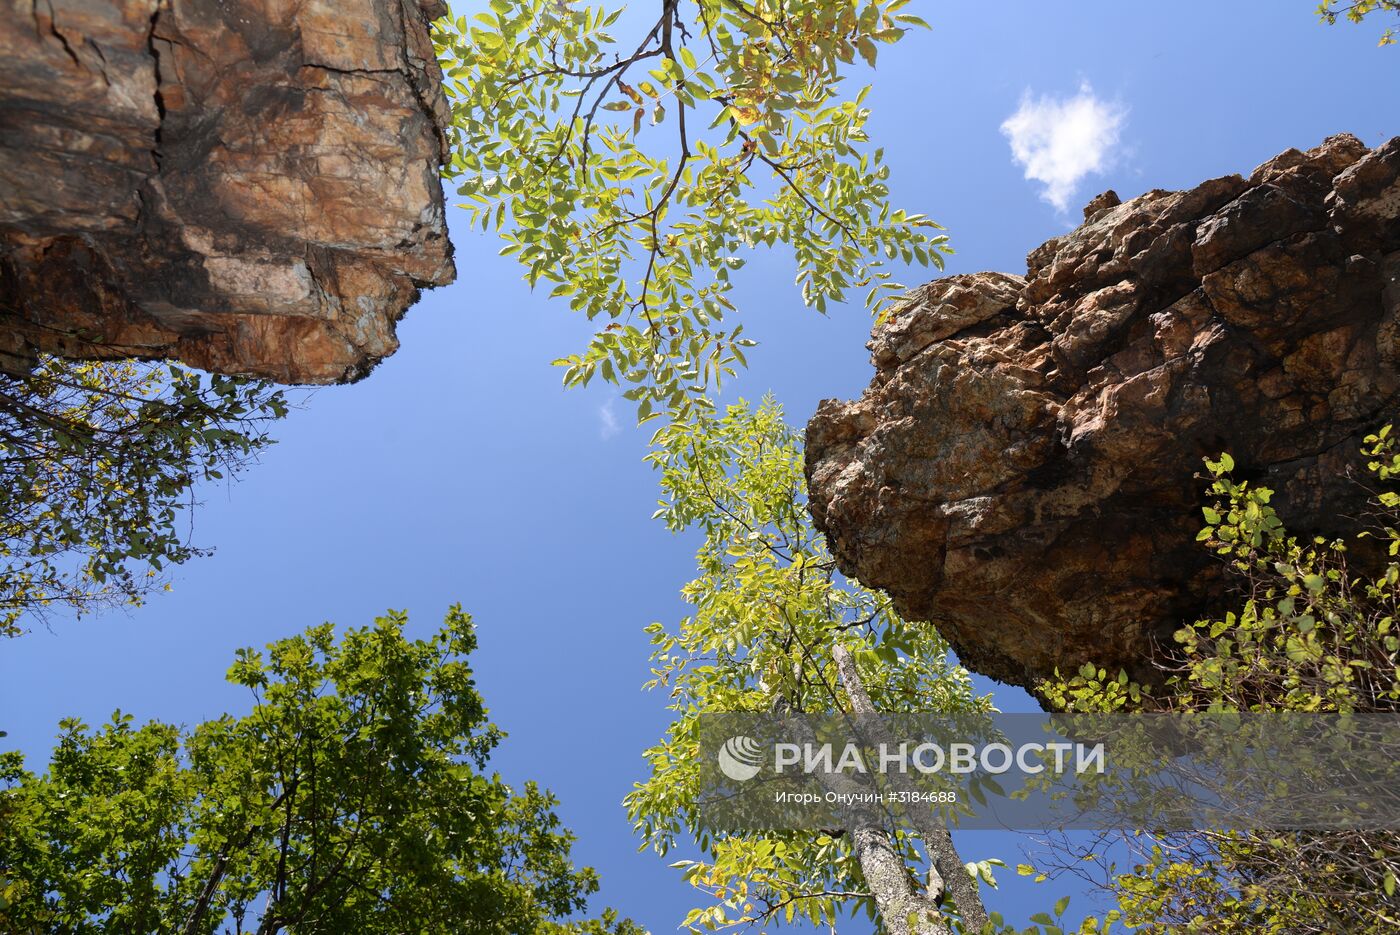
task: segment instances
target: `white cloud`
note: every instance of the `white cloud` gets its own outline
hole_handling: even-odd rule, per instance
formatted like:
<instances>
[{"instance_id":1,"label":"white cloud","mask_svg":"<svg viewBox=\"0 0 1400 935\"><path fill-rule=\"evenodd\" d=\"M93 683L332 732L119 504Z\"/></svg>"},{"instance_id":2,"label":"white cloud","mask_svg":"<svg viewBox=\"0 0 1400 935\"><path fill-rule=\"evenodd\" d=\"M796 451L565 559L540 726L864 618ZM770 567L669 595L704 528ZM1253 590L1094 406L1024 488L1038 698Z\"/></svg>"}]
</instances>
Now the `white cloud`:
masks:
<instances>
[{"instance_id":1,"label":"white cloud","mask_svg":"<svg viewBox=\"0 0 1400 935\"><path fill-rule=\"evenodd\" d=\"M613 407L615 401L610 397L597 411L600 424L599 431L599 437L604 440L610 439L620 433L621 425Z\"/></svg>"},{"instance_id":2,"label":"white cloud","mask_svg":"<svg viewBox=\"0 0 1400 935\"><path fill-rule=\"evenodd\" d=\"M1008 138L1015 163L1024 167L1025 178L1043 184L1041 197L1062 212L1067 210L1081 180L1089 173L1101 173L1110 165L1126 113L1124 107L1098 99L1087 81L1073 98L1033 97L1028 93L1023 97L1018 110L1001 124L1001 131Z\"/></svg>"}]
</instances>

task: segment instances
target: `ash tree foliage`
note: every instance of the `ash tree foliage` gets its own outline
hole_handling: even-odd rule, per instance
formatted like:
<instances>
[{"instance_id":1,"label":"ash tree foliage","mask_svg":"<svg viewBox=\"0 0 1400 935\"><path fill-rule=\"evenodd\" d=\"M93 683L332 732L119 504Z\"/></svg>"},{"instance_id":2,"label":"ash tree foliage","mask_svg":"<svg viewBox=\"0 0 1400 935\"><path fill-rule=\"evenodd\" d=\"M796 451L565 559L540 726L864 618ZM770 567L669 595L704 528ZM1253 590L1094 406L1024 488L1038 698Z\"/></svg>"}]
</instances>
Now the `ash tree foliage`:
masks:
<instances>
[{"instance_id":1,"label":"ash tree foliage","mask_svg":"<svg viewBox=\"0 0 1400 935\"><path fill-rule=\"evenodd\" d=\"M1329 25L1335 25L1339 18L1355 23L1360 23L1373 13L1400 15L1400 0L1359 0L1349 3L1338 0L1329 0L1318 5L1316 12L1321 20ZM1378 45L1383 46L1396 44L1396 26L1387 26L1379 40Z\"/></svg>"},{"instance_id":2,"label":"ash tree foliage","mask_svg":"<svg viewBox=\"0 0 1400 935\"><path fill-rule=\"evenodd\" d=\"M699 574L681 593L694 610L675 627L651 623L654 676L648 687L668 693L674 719L664 738L645 753L651 774L625 800L642 842L662 856L696 841L703 856L673 864L705 899L682 922L689 931L759 930L796 921L834 928L852 917L871 920L879 932L1009 931L995 914L986 915L977 882L993 887L997 860L962 861L944 824L932 811L913 827L888 821L875 827L715 835L707 833L697 812L699 716L707 712L988 712L991 698L974 696L968 671L950 661L947 645L930 626L906 623L893 612L887 598L842 579L806 508L800 447L773 399L754 407L744 403L659 430L650 460L660 471L664 497L656 514L671 530L697 529L704 537L697 556Z\"/></svg>"},{"instance_id":3,"label":"ash tree foliage","mask_svg":"<svg viewBox=\"0 0 1400 935\"><path fill-rule=\"evenodd\" d=\"M1143 686L1088 663L1076 674L1043 684L1044 695L1057 708L1074 711L1275 711L1357 713L1400 713L1400 495L1389 489L1378 492L1371 527L1352 542L1290 536L1271 505L1272 491L1232 477L1234 460L1227 454L1205 463L1212 479L1199 542L1217 555L1240 588L1239 609L1183 627L1175 634L1178 654L1157 660L1164 677L1161 687ZM1400 931L1400 835L1384 831L1244 833L1210 829L1170 835L1137 834L1129 840L1140 861L1126 870L1101 862L1090 880L1118 899L1125 921L1147 934L1184 932L1295 935ZM1389 425L1365 440L1370 469L1383 484L1400 479L1400 459ZM1094 864L1081 852L1064 864L1079 870Z\"/></svg>"},{"instance_id":4,"label":"ash tree foliage","mask_svg":"<svg viewBox=\"0 0 1400 935\"><path fill-rule=\"evenodd\" d=\"M164 583L164 570L207 552L190 542L190 510L198 484L235 475L270 443L265 426L288 411L283 394L262 383L221 376L203 376L180 366L133 362L76 362L47 357L29 376L0 375L0 635L23 633L25 619L42 619L56 609L83 614L105 607L136 604Z\"/></svg>"},{"instance_id":5,"label":"ash tree foliage","mask_svg":"<svg viewBox=\"0 0 1400 935\"><path fill-rule=\"evenodd\" d=\"M72 719L64 721L52 759L42 776L27 772L19 753L0 754L0 929L8 933L408 933L641 933L609 911L597 920L568 922L597 888L595 873L570 863L571 834L559 825L552 796L529 783L517 791L483 769L503 734L489 721L467 660L477 643L470 617L453 606L440 629L425 640L405 637L406 616L393 612L338 639L328 623L259 650L240 650L227 679L249 691L254 706L244 717L225 715L190 729L154 721L138 727L120 710L98 730Z\"/></svg>"},{"instance_id":6,"label":"ash tree foliage","mask_svg":"<svg viewBox=\"0 0 1400 935\"><path fill-rule=\"evenodd\" d=\"M624 386L642 419L668 411L673 420L710 406L708 394L745 362L746 339L730 299L731 273L743 267L752 248L782 244L793 251L802 301L822 311L856 289L876 312L902 289L885 266L886 261L941 265L947 242L933 221L891 205L883 151L868 144L866 87L847 92L847 73L858 59L873 67L881 45L894 42L924 21L902 11L908 0L661 0L634 11L551 0L491 0L489 11L438 22L435 39L453 109L452 154L446 174L457 186L473 224L498 231L532 284L541 283L598 326L586 349L558 361L567 385L585 385L595 377Z\"/></svg>"},{"instance_id":7,"label":"ash tree foliage","mask_svg":"<svg viewBox=\"0 0 1400 935\"><path fill-rule=\"evenodd\" d=\"M651 452L668 498L660 514L672 529L703 529L700 576L683 592L697 610L672 631L654 624L658 686L672 691L677 718L662 743L648 752L653 774L627 800L644 843L663 853L696 835L707 858L681 868L707 899L685 921L690 929L707 930L807 920L829 924L850 913L869 915L884 932L1004 931L983 909L976 879L992 886L994 861L961 862L944 825L860 827L822 836L797 833L706 838L693 811L695 718L706 710L850 710L862 704L896 711L985 709L933 629L900 622L883 598L842 580L806 513L798 447L774 403L717 412L710 396L746 362L747 339L730 298L733 275L758 245L792 250L800 300L822 312L854 291L874 315L890 315L902 290L886 263L941 266L948 245L935 222L892 205L883 152L868 141L867 87L846 91L850 71L877 63L879 48L926 24L905 12L906 0L665 0L638 12L548 0L494 1L487 12L440 22L434 35L454 113L450 177L474 225L499 233L529 279L598 325L586 349L560 360L566 385L584 386L596 377L624 388L641 421L664 415Z\"/></svg>"}]
</instances>

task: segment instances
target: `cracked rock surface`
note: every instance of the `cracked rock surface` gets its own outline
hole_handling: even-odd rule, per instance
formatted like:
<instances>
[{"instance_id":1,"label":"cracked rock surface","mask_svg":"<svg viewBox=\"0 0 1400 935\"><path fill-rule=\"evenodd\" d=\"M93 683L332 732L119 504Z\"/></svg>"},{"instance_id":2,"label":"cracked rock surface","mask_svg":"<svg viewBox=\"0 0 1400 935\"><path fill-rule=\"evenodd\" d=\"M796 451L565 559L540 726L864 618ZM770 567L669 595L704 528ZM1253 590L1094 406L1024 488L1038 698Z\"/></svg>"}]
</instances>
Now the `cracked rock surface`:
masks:
<instances>
[{"instance_id":1,"label":"cracked rock surface","mask_svg":"<svg viewBox=\"0 0 1400 935\"><path fill-rule=\"evenodd\" d=\"M996 273L950 276L924 285L871 337L874 379L859 401L824 401L806 430L810 507L843 572L890 594L900 614L935 623L971 669L1022 686L1090 660L1145 677L1151 645L1225 598L1217 563L1193 541L1202 524L1201 457L1229 450L1243 476L1275 488L1279 514L1296 531L1332 535L1351 531L1365 506L1359 440L1397 415L1400 394L1400 137L1372 150L1344 134L1306 153L1290 149L1246 176L1218 178L1183 192L1153 191L1124 203L1109 192L1090 203L1084 225L1031 251L1025 277Z\"/></svg>"},{"instance_id":2,"label":"cracked rock surface","mask_svg":"<svg viewBox=\"0 0 1400 935\"><path fill-rule=\"evenodd\" d=\"M18 0L0 20L0 368L22 373L40 351L74 357L175 357L202 368L295 383L327 383L355 379L396 349L395 324L423 287L447 284L455 277L438 173L449 115L427 25L446 10L435 0Z\"/></svg>"}]
</instances>

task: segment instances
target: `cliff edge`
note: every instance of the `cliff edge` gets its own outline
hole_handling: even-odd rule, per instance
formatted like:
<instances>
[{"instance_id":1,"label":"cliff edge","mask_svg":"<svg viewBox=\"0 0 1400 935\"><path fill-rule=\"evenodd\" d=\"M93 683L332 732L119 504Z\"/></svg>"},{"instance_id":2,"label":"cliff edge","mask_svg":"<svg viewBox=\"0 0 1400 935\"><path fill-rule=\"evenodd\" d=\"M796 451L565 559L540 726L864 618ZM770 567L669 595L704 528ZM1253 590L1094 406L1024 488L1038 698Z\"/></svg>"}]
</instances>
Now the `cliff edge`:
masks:
<instances>
[{"instance_id":1,"label":"cliff edge","mask_svg":"<svg viewBox=\"0 0 1400 935\"><path fill-rule=\"evenodd\" d=\"M920 288L872 336L874 379L859 401L824 401L806 431L810 508L845 573L889 593L901 615L935 623L971 669L1022 686L1090 659L1144 677L1151 646L1224 596L1217 562L1193 541L1202 524L1201 457L1230 451L1242 475L1274 488L1280 516L1300 533L1336 534L1354 528L1365 507L1359 440L1397 414L1400 368L1400 137L1371 150L1345 134L1307 152L1286 151L1250 173L1210 180L1186 192L1153 191L1121 204L1111 192L1090 203L1083 226L1030 252L1026 276L990 273L943 277Z\"/></svg>"},{"instance_id":2,"label":"cliff edge","mask_svg":"<svg viewBox=\"0 0 1400 935\"><path fill-rule=\"evenodd\" d=\"M455 277L439 179L449 112L428 31L431 19L447 11L438 0L115 0L50 0L0 18L0 369L25 372L39 352L77 358L174 357L204 369L296 383L328 383L355 379L396 349L395 324L423 287L447 284Z\"/></svg>"}]
</instances>

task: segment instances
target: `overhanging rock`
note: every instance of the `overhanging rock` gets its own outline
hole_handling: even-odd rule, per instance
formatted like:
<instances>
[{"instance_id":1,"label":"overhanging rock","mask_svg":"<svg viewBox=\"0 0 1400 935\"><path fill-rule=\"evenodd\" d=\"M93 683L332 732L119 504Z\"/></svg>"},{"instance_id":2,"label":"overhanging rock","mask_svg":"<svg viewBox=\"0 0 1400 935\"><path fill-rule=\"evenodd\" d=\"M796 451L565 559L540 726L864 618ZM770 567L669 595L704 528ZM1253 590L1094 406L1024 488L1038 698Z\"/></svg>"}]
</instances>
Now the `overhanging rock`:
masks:
<instances>
[{"instance_id":1,"label":"overhanging rock","mask_svg":"<svg viewBox=\"0 0 1400 935\"><path fill-rule=\"evenodd\" d=\"M423 287L447 284L454 276L439 178L449 114L428 32L430 18L446 12L437 0L52 0L0 17L0 367L21 373L40 351L78 358L175 357L201 368L291 382L324 383L355 379L396 349L395 324Z\"/></svg>"},{"instance_id":2,"label":"overhanging rock","mask_svg":"<svg viewBox=\"0 0 1400 935\"><path fill-rule=\"evenodd\" d=\"M1400 367L1400 137L1374 150L1344 134L1307 153L1290 149L1245 177L1217 178L1185 192L1153 191L1122 204L1110 192L1091 203L1083 226L1032 251L1026 277L992 273L952 276L922 286L871 340L875 379L857 402L824 401L806 430L811 510L845 573L889 593L904 616L934 622L972 669L1022 686L1090 659L1145 678L1152 644L1224 597L1217 563L1193 541L1202 523L1201 457L1229 450L1244 475L1277 489L1279 514L1299 532L1345 533L1364 507L1358 453L1361 437L1397 415Z\"/></svg>"}]
</instances>

